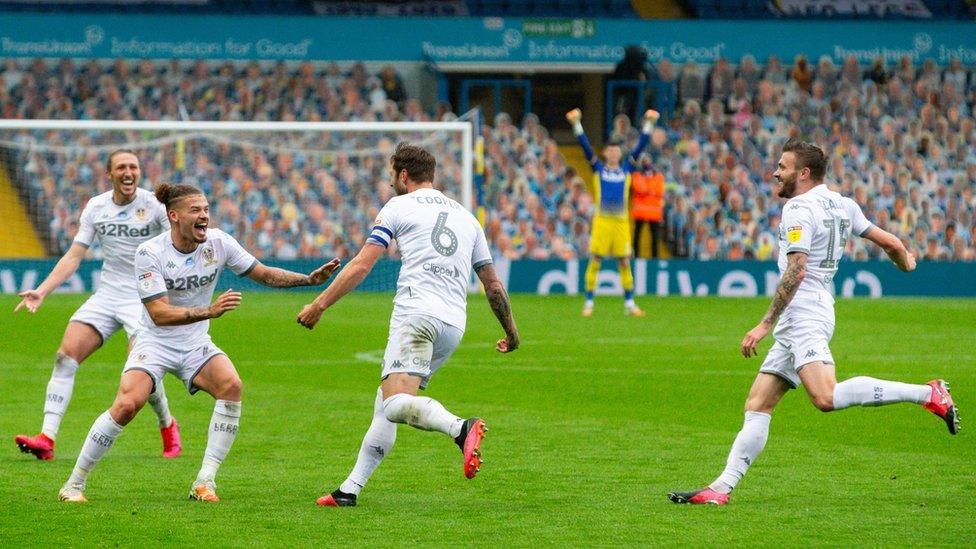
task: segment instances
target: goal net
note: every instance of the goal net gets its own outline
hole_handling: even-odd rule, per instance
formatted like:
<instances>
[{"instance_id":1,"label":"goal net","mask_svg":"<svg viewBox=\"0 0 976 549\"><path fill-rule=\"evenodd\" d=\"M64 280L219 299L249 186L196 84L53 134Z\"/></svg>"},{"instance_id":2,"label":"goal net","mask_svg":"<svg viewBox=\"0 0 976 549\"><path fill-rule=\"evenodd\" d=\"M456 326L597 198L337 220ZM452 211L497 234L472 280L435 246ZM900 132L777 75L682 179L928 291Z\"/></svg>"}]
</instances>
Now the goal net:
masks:
<instances>
[{"instance_id":1,"label":"goal net","mask_svg":"<svg viewBox=\"0 0 976 549\"><path fill-rule=\"evenodd\" d=\"M150 189L161 182L194 184L202 189L211 203L211 225L230 233L263 262L300 268L336 256L348 261L362 245L380 208L392 195L388 161L398 141L421 145L434 154L438 164L434 185L472 210L472 172L473 136L470 122L172 122L0 120L0 213L6 221L0 258L58 257L68 249L78 229L79 216L88 198L111 189L105 161L113 150L129 149L140 158L143 188ZM390 257L364 285L364 289L392 290L398 265L396 247L391 245ZM102 257L97 242L89 254L94 260Z\"/></svg>"}]
</instances>

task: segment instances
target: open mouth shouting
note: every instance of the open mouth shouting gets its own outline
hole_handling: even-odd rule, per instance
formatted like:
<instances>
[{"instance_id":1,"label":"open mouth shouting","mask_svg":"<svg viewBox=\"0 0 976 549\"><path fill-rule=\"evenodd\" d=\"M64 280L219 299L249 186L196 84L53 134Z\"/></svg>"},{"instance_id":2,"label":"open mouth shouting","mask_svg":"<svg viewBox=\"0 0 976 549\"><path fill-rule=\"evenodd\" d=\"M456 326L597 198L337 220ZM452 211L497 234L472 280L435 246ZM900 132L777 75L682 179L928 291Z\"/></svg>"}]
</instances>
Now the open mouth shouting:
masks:
<instances>
[{"instance_id":1,"label":"open mouth shouting","mask_svg":"<svg viewBox=\"0 0 976 549\"><path fill-rule=\"evenodd\" d=\"M206 233L209 223L208 219L207 220L199 221L193 225L193 235L196 241L201 243L206 241Z\"/></svg>"},{"instance_id":2,"label":"open mouth shouting","mask_svg":"<svg viewBox=\"0 0 976 549\"><path fill-rule=\"evenodd\" d=\"M135 193L136 187L137 182L135 177L131 175L124 175L119 180L119 188L122 193L126 195L130 195Z\"/></svg>"}]
</instances>

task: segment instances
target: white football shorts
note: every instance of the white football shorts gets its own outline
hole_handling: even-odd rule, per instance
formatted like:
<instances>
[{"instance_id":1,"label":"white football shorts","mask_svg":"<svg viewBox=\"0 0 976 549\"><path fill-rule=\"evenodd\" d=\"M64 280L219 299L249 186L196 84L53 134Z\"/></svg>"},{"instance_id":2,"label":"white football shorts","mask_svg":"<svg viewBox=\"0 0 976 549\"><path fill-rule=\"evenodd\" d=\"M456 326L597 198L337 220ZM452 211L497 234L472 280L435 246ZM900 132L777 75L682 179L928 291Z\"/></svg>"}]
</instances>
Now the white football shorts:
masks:
<instances>
[{"instance_id":1,"label":"white football shorts","mask_svg":"<svg viewBox=\"0 0 976 549\"><path fill-rule=\"evenodd\" d=\"M133 370L145 371L154 381L153 393L157 384L162 383L163 377L167 372L174 374L182 380L190 394L196 393L200 389L193 385L193 380L203 367L215 356L226 354L219 348L211 342L181 349L144 337L136 338L135 344L129 354L123 373Z\"/></svg>"},{"instance_id":2,"label":"white football shorts","mask_svg":"<svg viewBox=\"0 0 976 549\"><path fill-rule=\"evenodd\" d=\"M424 315L408 315L391 318L389 337L383 360L381 378L384 379L392 373L407 373L421 378L421 389L426 389L431 377L453 353L462 339L463 331L456 327L445 323L436 318Z\"/></svg>"},{"instance_id":3,"label":"white football shorts","mask_svg":"<svg viewBox=\"0 0 976 549\"><path fill-rule=\"evenodd\" d=\"M72 316L68 321L82 323L90 326L98 332L102 339L102 344L121 328L124 328L130 339L140 327L140 322L143 309L143 304L137 299L122 301L106 298L96 293L89 297L85 302Z\"/></svg>"},{"instance_id":4,"label":"white football shorts","mask_svg":"<svg viewBox=\"0 0 976 549\"><path fill-rule=\"evenodd\" d=\"M807 364L820 361L829 364L835 364L829 346L835 323L833 304L814 295L810 297L797 295L782 314L773 332L775 342L767 354L759 370L761 372L776 375L789 383L793 389L802 384L798 372Z\"/></svg>"}]
</instances>

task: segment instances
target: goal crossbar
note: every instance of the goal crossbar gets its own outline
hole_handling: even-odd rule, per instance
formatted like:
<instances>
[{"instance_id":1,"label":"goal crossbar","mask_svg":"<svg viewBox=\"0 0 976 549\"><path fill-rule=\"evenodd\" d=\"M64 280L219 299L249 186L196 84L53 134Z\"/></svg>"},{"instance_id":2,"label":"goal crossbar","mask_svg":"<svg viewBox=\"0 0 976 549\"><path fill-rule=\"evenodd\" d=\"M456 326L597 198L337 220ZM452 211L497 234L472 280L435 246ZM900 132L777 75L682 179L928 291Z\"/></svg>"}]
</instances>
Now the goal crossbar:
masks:
<instances>
[{"instance_id":1,"label":"goal crossbar","mask_svg":"<svg viewBox=\"0 0 976 549\"><path fill-rule=\"evenodd\" d=\"M292 122L271 121L263 122L185 121L127 121L29 119L0 119L0 130L83 130L197 132L205 131L224 132L348 132L355 131L378 132L432 132L439 131L460 132L462 137L462 175L461 200L466 208L471 209L473 205L473 158L474 148L472 123L463 121L437 122Z\"/></svg>"}]
</instances>

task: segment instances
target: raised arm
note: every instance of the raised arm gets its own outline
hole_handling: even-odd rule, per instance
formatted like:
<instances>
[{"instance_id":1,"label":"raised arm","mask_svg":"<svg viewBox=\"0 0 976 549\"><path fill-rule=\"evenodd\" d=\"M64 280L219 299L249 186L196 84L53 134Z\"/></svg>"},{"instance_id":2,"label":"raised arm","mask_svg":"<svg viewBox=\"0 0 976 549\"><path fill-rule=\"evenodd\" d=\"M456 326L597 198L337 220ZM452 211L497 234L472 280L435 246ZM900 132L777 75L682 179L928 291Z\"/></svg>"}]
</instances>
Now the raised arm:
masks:
<instances>
[{"instance_id":1,"label":"raised arm","mask_svg":"<svg viewBox=\"0 0 976 549\"><path fill-rule=\"evenodd\" d=\"M792 300L806 273L808 254L803 252L792 252L787 255L787 266L778 284L772 301L766 313L760 323L746 334L741 345L741 353L747 358L758 354L756 348L757 343L767 335L785 308Z\"/></svg>"},{"instance_id":2,"label":"raised arm","mask_svg":"<svg viewBox=\"0 0 976 549\"><path fill-rule=\"evenodd\" d=\"M46 278L36 289L24 291L18 294L22 299L15 308L14 313L25 307L32 314L40 308L46 296L62 285L65 281L75 273L87 252L87 246L75 242L59 260Z\"/></svg>"},{"instance_id":3,"label":"raised arm","mask_svg":"<svg viewBox=\"0 0 976 549\"><path fill-rule=\"evenodd\" d=\"M904 245L898 237L876 226L873 226L861 236L869 240L882 248L895 265L901 270L905 272L909 272L914 270L916 266L916 257L906 249Z\"/></svg>"},{"instance_id":4,"label":"raised arm","mask_svg":"<svg viewBox=\"0 0 976 549\"><path fill-rule=\"evenodd\" d=\"M588 161L594 169L598 169L599 160L591 146L585 134L581 124L581 110L577 108L570 111L566 114L567 121L572 125L574 133L577 137L580 145Z\"/></svg>"},{"instance_id":5,"label":"raised arm","mask_svg":"<svg viewBox=\"0 0 976 549\"><path fill-rule=\"evenodd\" d=\"M654 110L650 109L644 112L644 119L639 138L635 147L630 154L630 160L633 166L637 166L640 155L649 142L651 133L656 122L659 118L659 113Z\"/></svg>"},{"instance_id":6,"label":"raised arm","mask_svg":"<svg viewBox=\"0 0 976 549\"><path fill-rule=\"evenodd\" d=\"M506 338L499 340L496 344L496 350L503 353L511 352L518 348L520 344L519 334L514 320L508 295L490 262L476 268L476 273L484 286L488 302L492 310L506 334Z\"/></svg>"},{"instance_id":7,"label":"raised arm","mask_svg":"<svg viewBox=\"0 0 976 549\"><path fill-rule=\"evenodd\" d=\"M235 309L241 304L242 294L231 289L221 294L209 307L182 307L171 305L166 294L144 301L145 306L150 317L157 326L175 326L189 324L222 316L225 312Z\"/></svg>"},{"instance_id":8,"label":"raised arm","mask_svg":"<svg viewBox=\"0 0 976 549\"><path fill-rule=\"evenodd\" d=\"M308 329L312 329L320 319L325 310L330 307L362 282L385 252L385 247L367 242L361 250L342 270L330 286L323 291L312 303L306 305L297 317L297 322Z\"/></svg>"},{"instance_id":9,"label":"raised arm","mask_svg":"<svg viewBox=\"0 0 976 549\"><path fill-rule=\"evenodd\" d=\"M247 275L250 279L263 285L270 287L284 288L302 286L319 286L329 279L339 266L340 262L337 257L307 275L278 268L266 266L258 261Z\"/></svg>"}]
</instances>

